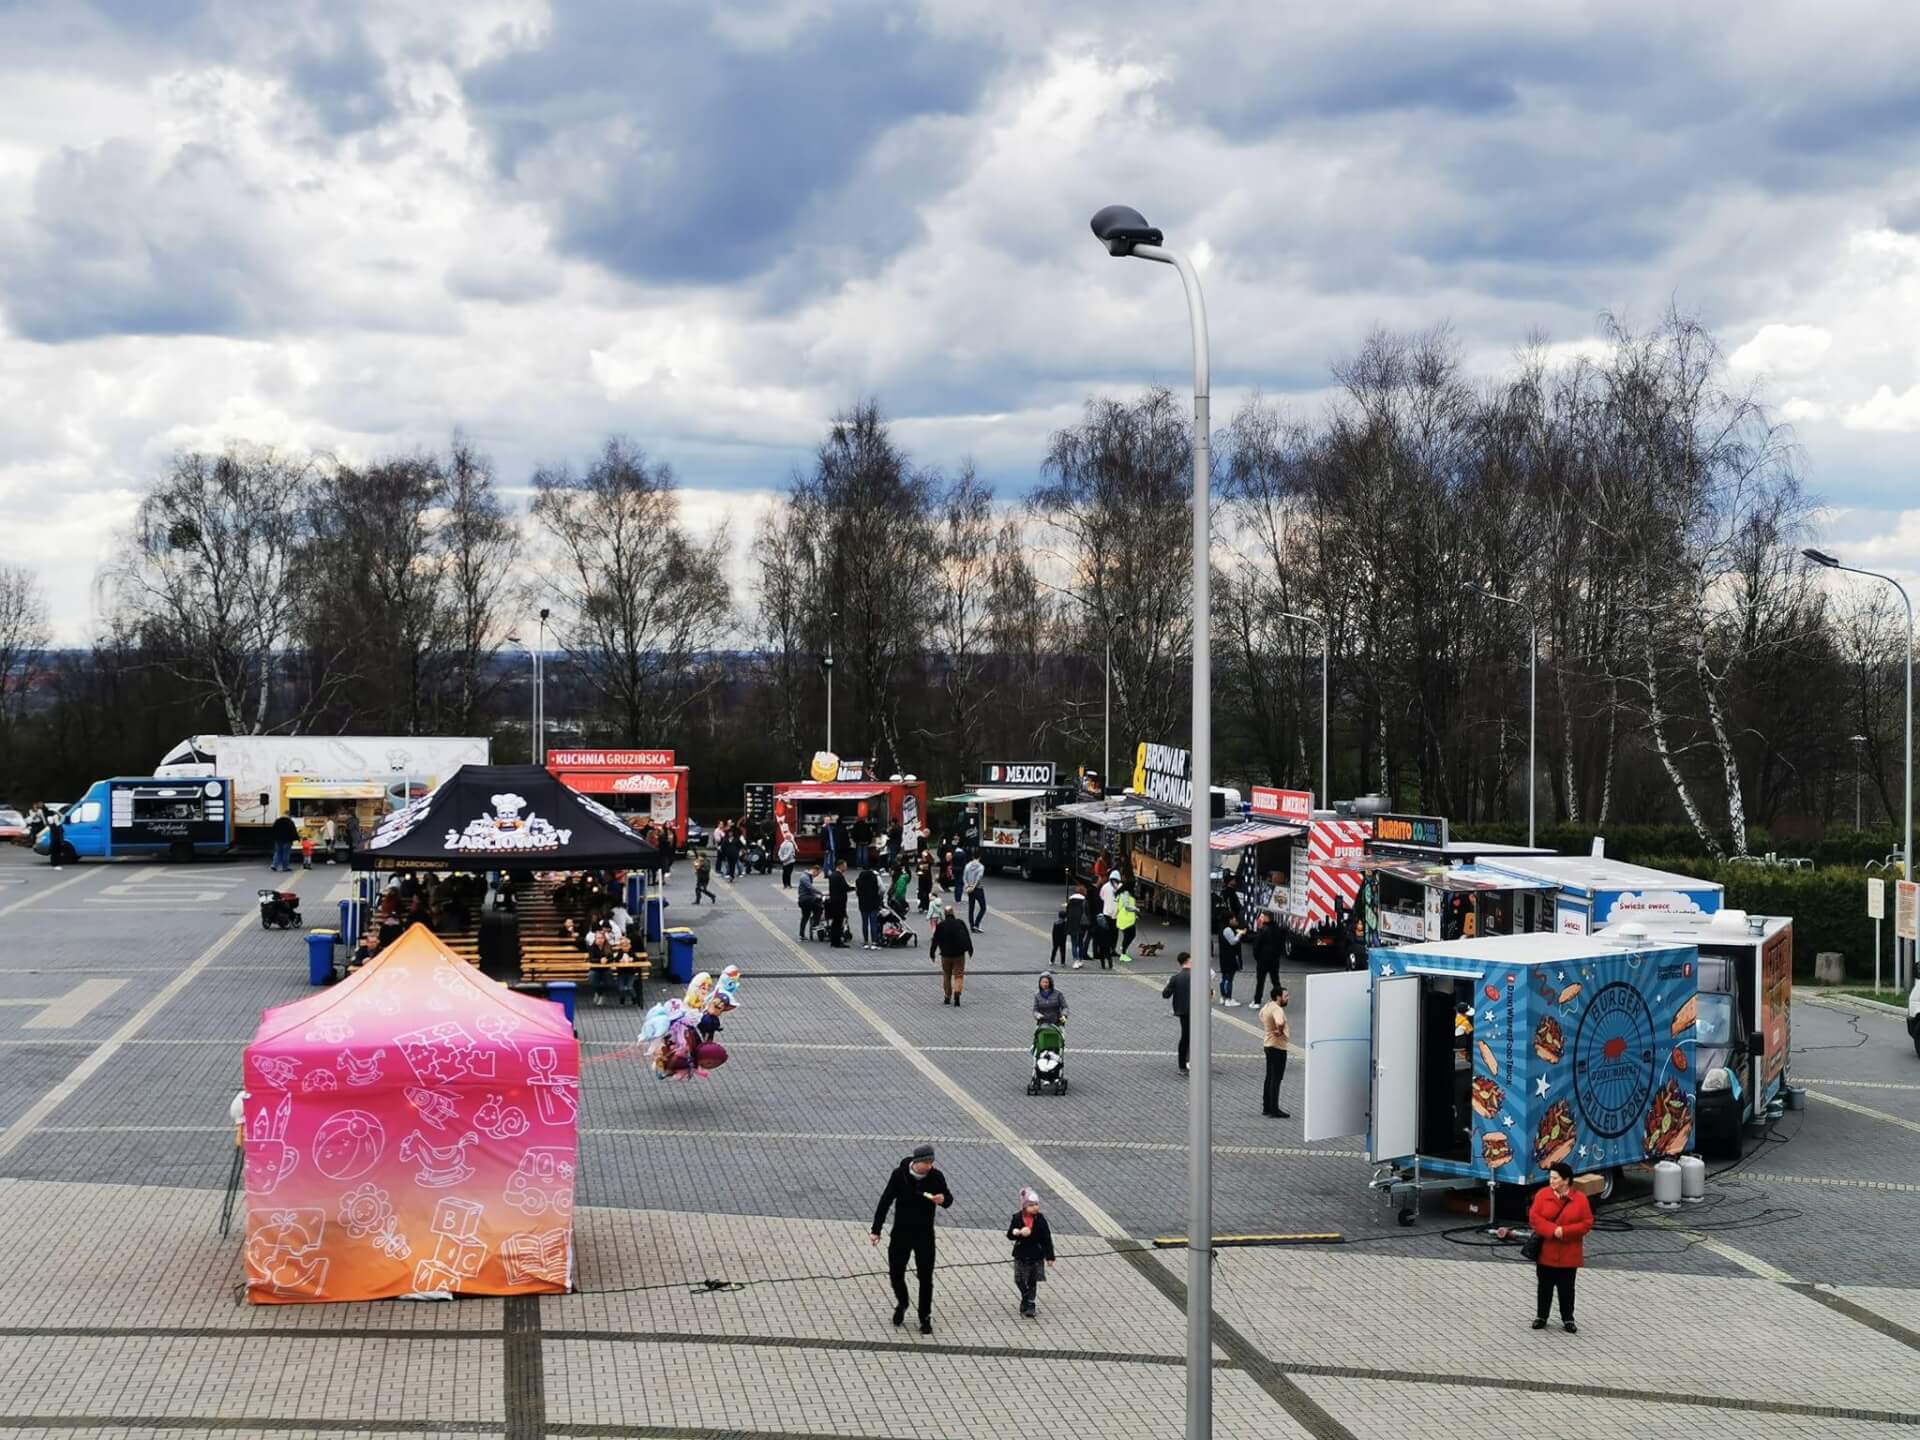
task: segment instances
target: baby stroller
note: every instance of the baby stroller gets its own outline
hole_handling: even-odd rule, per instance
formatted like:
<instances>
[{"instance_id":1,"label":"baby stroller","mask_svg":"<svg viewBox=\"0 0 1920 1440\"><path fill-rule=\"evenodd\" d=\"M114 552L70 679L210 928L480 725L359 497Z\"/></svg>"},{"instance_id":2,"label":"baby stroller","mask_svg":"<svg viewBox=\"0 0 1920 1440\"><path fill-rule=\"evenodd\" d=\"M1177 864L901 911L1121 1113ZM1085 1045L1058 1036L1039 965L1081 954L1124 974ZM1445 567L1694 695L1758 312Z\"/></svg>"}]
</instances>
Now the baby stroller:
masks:
<instances>
[{"instance_id":1,"label":"baby stroller","mask_svg":"<svg viewBox=\"0 0 1920 1440\"><path fill-rule=\"evenodd\" d=\"M918 933L905 923L899 913L889 905L883 903L878 913L880 944L886 948L918 948Z\"/></svg>"},{"instance_id":2,"label":"baby stroller","mask_svg":"<svg viewBox=\"0 0 1920 1440\"><path fill-rule=\"evenodd\" d=\"M1033 1073L1027 1088L1028 1095L1038 1095L1050 1089L1059 1095L1068 1091L1068 1081L1064 1071L1064 1024L1044 1021L1037 1024L1032 1041Z\"/></svg>"}]
</instances>

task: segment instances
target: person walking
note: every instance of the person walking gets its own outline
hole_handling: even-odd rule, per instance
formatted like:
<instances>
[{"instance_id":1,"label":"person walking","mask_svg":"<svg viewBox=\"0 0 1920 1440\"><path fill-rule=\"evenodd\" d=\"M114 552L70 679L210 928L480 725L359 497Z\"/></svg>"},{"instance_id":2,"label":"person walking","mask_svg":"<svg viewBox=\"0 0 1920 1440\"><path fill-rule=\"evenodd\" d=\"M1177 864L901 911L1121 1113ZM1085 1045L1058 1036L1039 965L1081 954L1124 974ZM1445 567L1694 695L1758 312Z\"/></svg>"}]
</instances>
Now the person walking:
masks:
<instances>
[{"instance_id":1,"label":"person walking","mask_svg":"<svg viewBox=\"0 0 1920 1440\"><path fill-rule=\"evenodd\" d=\"M847 860L838 857L829 876L828 891L825 913L828 924L831 948L849 948L849 937L847 926L848 896L852 888L846 877Z\"/></svg>"},{"instance_id":2,"label":"person walking","mask_svg":"<svg viewBox=\"0 0 1920 1440\"><path fill-rule=\"evenodd\" d=\"M1040 1197L1032 1187L1023 1187L1019 1193L1020 1208L1008 1222L1007 1237L1013 1244L1014 1280L1020 1299L1020 1314L1027 1318L1037 1318L1037 1287L1046 1277L1046 1269L1056 1262L1049 1223L1040 1208Z\"/></svg>"},{"instance_id":3,"label":"person walking","mask_svg":"<svg viewBox=\"0 0 1920 1440\"><path fill-rule=\"evenodd\" d=\"M674 825L669 823L660 826L656 844L659 851L659 866L663 882L670 878L676 855L676 845Z\"/></svg>"},{"instance_id":4,"label":"person walking","mask_svg":"<svg viewBox=\"0 0 1920 1440\"><path fill-rule=\"evenodd\" d=\"M859 869L855 886L856 895L861 922L861 931L864 950L878 949L878 917L881 901L881 889L877 873L870 865Z\"/></svg>"},{"instance_id":5,"label":"person walking","mask_svg":"<svg viewBox=\"0 0 1920 1440\"><path fill-rule=\"evenodd\" d=\"M312 870L312 859L315 847L314 836L311 828L301 827L298 843L301 850L304 870Z\"/></svg>"},{"instance_id":6,"label":"person walking","mask_svg":"<svg viewBox=\"0 0 1920 1440\"><path fill-rule=\"evenodd\" d=\"M917 867L918 873L918 908L923 914L927 913L934 884L934 868L933 857L929 854L924 852L920 855Z\"/></svg>"},{"instance_id":7,"label":"person walking","mask_svg":"<svg viewBox=\"0 0 1920 1440\"><path fill-rule=\"evenodd\" d=\"M821 872L817 865L801 873L798 885L797 902L800 914L798 938L805 940L812 938L812 933L818 924L823 903L817 885Z\"/></svg>"},{"instance_id":8,"label":"person walking","mask_svg":"<svg viewBox=\"0 0 1920 1440\"><path fill-rule=\"evenodd\" d=\"M338 838L336 819L329 813L323 820L320 829L319 844L324 853L326 864L331 865L335 864L335 854Z\"/></svg>"},{"instance_id":9,"label":"person walking","mask_svg":"<svg viewBox=\"0 0 1920 1440\"><path fill-rule=\"evenodd\" d=\"M1115 920L1120 962L1129 964L1133 961L1130 952L1138 922L1138 902L1130 885L1123 885L1117 892L1115 900Z\"/></svg>"},{"instance_id":10,"label":"person walking","mask_svg":"<svg viewBox=\"0 0 1920 1440\"><path fill-rule=\"evenodd\" d=\"M1261 1115L1272 1118L1291 1118L1289 1113L1280 1107L1280 1092L1287 1064L1290 1027L1285 1008L1290 998L1289 992L1282 986L1258 1012L1262 1027L1265 1064Z\"/></svg>"},{"instance_id":11,"label":"person walking","mask_svg":"<svg viewBox=\"0 0 1920 1440\"><path fill-rule=\"evenodd\" d=\"M971 933L968 926L957 913L947 913L935 929L929 948L930 958L937 959L942 968L943 988L943 1004L960 1005L966 962L972 951Z\"/></svg>"},{"instance_id":12,"label":"person walking","mask_svg":"<svg viewBox=\"0 0 1920 1440\"><path fill-rule=\"evenodd\" d=\"M1551 1298L1557 1293L1562 1327L1569 1334L1578 1333L1574 1315L1576 1276L1583 1263L1583 1237L1593 1229L1593 1216L1587 1196L1572 1188L1573 1170L1563 1161L1551 1165L1548 1184L1536 1193L1529 1210L1529 1225L1541 1243L1536 1266L1536 1315L1530 1327L1538 1331L1547 1327Z\"/></svg>"},{"instance_id":13,"label":"person walking","mask_svg":"<svg viewBox=\"0 0 1920 1440\"><path fill-rule=\"evenodd\" d=\"M1048 960L1049 965L1064 965L1066 961L1068 938L1068 908L1063 905L1059 910L1051 928L1051 947Z\"/></svg>"},{"instance_id":14,"label":"person walking","mask_svg":"<svg viewBox=\"0 0 1920 1440\"><path fill-rule=\"evenodd\" d=\"M797 845L791 835L784 835L781 840L776 854L782 869L782 888L792 888L793 884L792 876L797 858Z\"/></svg>"},{"instance_id":15,"label":"person walking","mask_svg":"<svg viewBox=\"0 0 1920 1440\"><path fill-rule=\"evenodd\" d=\"M1251 942L1256 969L1255 989L1252 998L1252 1005L1260 1005L1263 991L1278 993L1280 985L1280 963L1285 947L1284 935L1279 924L1270 913L1263 912L1259 917L1252 935Z\"/></svg>"},{"instance_id":16,"label":"person walking","mask_svg":"<svg viewBox=\"0 0 1920 1440\"><path fill-rule=\"evenodd\" d=\"M1179 1038L1177 1050L1177 1063L1180 1074L1187 1075L1190 1043L1191 954L1183 950L1177 957L1178 967L1172 974L1162 992L1162 998L1170 1000L1172 1011L1179 1024Z\"/></svg>"},{"instance_id":17,"label":"person walking","mask_svg":"<svg viewBox=\"0 0 1920 1440\"><path fill-rule=\"evenodd\" d=\"M1033 1003L1035 1023L1063 1025L1068 1017L1068 1009L1063 992L1058 989L1054 975L1050 970L1038 976L1036 992Z\"/></svg>"},{"instance_id":18,"label":"person walking","mask_svg":"<svg viewBox=\"0 0 1920 1440\"><path fill-rule=\"evenodd\" d=\"M874 861L872 848L873 828L866 814L860 812L848 832L852 844L856 867L863 870L872 868ZM862 804L861 811L866 809Z\"/></svg>"},{"instance_id":19,"label":"person walking","mask_svg":"<svg viewBox=\"0 0 1920 1440\"><path fill-rule=\"evenodd\" d=\"M918 1280L918 1311L920 1334L932 1335L931 1312L936 1251L935 1217L937 1209L950 1208L953 1200L949 1182L935 1164L934 1146L922 1143L892 1171L875 1210L869 1244L878 1246L889 1208L893 1210L893 1226L888 1247L889 1277L896 1304L892 1320L895 1327L903 1324L909 1301L905 1280L906 1265L910 1255L915 1262Z\"/></svg>"},{"instance_id":20,"label":"person walking","mask_svg":"<svg viewBox=\"0 0 1920 1440\"><path fill-rule=\"evenodd\" d=\"M1241 945L1244 932L1239 929L1237 920L1229 915L1219 932L1219 987L1223 1008L1238 1008L1238 1003L1233 998L1233 983L1242 966Z\"/></svg>"},{"instance_id":21,"label":"person walking","mask_svg":"<svg viewBox=\"0 0 1920 1440\"><path fill-rule=\"evenodd\" d=\"M270 836L273 848L270 870L290 873L292 848L298 836L298 827L291 816L282 814L275 819L270 828Z\"/></svg>"},{"instance_id":22,"label":"person walking","mask_svg":"<svg viewBox=\"0 0 1920 1440\"><path fill-rule=\"evenodd\" d=\"M723 819L716 823L710 835L709 841L713 865L724 878L728 862L728 843L730 832L730 823Z\"/></svg>"},{"instance_id":23,"label":"person walking","mask_svg":"<svg viewBox=\"0 0 1920 1440\"><path fill-rule=\"evenodd\" d=\"M1072 954L1072 968L1077 970L1083 967L1087 951L1087 937L1089 917L1089 900L1085 884L1080 883L1075 885L1067 901L1066 914L1068 933Z\"/></svg>"},{"instance_id":24,"label":"person walking","mask_svg":"<svg viewBox=\"0 0 1920 1440\"><path fill-rule=\"evenodd\" d=\"M1119 885L1117 877L1110 871L1101 883L1098 894L1099 912L1095 921L1094 950L1102 969L1112 969L1116 934L1115 923Z\"/></svg>"},{"instance_id":25,"label":"person walking","mask_svg":"<svg viewBox=\"0 0 1920 1440\"><path fill-rule=\"evenodd\" d=\"M908 899L912 878L907 865L903 858L895 866L887 902L888 906L899 920L904 921L909 909Z\"/></svg>"},{"instance_id":26,"label":"person walking","mask_svg":"<svg viewBox=\"0 0 1920 1440\"><path fill-rule=\"evenodd\" d=\"M65 848L64 827L64 812L56 809L48 812L46 826L49 836L49 859L51 868L60 868L63 863L63 852Z\"/></svg>"},{"instance_id":27,"label":"person walking","mask_svg":"<svg viewBox=\"0 0 1920 1440\"><path fill-rule=\"evenodd\" d=\"M981 922L987 909L987 900L984 888L986 867L976 854L968 858L963 870L964 886L968 908L968 924L976 933L982 929Z\"/></svg>"},{"instance_id":28,"label":"person walking","mask_svg":"<svg viewBox=\"0 0 1920 1440\"><path fill-rule=\"evenodd\" d=\"M696 853L694 863L695 889L692 904L697 907L703 895L711 902L717 905L717 899L710 887L711 875L711 863L708 853L704 850Z\"/></svg>"}]
</instances>

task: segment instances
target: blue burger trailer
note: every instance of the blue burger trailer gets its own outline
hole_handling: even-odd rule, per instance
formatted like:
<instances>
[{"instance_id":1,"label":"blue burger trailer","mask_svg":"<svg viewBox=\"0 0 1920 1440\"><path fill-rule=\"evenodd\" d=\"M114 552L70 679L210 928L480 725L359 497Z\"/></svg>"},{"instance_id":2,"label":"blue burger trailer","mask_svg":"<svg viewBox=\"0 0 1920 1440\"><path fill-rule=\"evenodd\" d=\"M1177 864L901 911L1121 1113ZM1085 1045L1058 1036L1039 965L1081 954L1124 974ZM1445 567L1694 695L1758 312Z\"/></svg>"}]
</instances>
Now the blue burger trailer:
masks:
<instances>
[{"instance_id":1,"label":"blue burger trailer","mask_svg":"<svg viewBox=\"0 0 1920 1440\"><path fill-rule=\"evenodd\" d=\"M223 854L232 847L232 780L225 778L118 777L97 781L61 815L63 861L164 854L178 861ZM52 826L41 830L33 846L38 854L49 854Z\"/></svg>"},{"instance_id":2,"label":"blue burger trailer","mask_svg":"<svg viewBox=\"0 0 1920 1440\"><path fill-rule=\"evenodd\" d=\"M1604 856L1492 855L1481 862L1490 869L1555 886L1553 930L1576 935L1595 933L1606 927L1636 920L1654 928L1676 923L1690 924L1721 909L1725 890L1718 882L1631 864Z\"/></svg>"},{"instance_id":3,"label":"blue burger trailer","mask_svg":"<svg viewBox=\"0 0 1920 1440\"><path fill-rule=\"evenodd\" d=\"M1597 1175L1600 1195L1610 1194L1623 1168L1679 1155L1694 1147L1698 954L1693 945L1661 941L1532 933L1372 949L1368 971L1307 976L1305 1139L1312 1141L1364 1133L1368 1158L1378 1166L1372 1185L1414 1205L1422 1190L1491 1185L1538 1186L1555 1161Z\"/></svg>"}]
</instances>

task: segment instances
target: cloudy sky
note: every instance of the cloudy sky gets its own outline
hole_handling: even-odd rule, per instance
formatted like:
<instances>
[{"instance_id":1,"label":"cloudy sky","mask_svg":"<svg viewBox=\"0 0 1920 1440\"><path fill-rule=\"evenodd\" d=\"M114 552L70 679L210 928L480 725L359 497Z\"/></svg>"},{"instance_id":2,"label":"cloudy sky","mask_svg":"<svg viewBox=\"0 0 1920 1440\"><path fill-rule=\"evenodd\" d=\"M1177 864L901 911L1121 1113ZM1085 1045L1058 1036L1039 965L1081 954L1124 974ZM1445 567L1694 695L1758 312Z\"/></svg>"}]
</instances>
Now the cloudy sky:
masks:
<instances>
[{"instance_id":1,"label":"cloudy sky","mask_svg":"<svg viewBox=\"0 0 1920 1440\"><path fill-rule=\"evenodd\" d=\"M328 0L0 0L0 557L40 569L63 641L91 633L91 581L140 485L177 449L248 439L368 456L442 443L457 425L493 454L508 484L619 429L674 465L700 517L742 516L792 472L836 407L873 393L922 460L948 466L969 453L1007 494L1027 486L1044 439L1094 389L1186 380L1185 311L1169 271L1107 259L1086 232L1088 214L1114 199L1135 204L1202 260L1214 334L1215 415L1255 387L1309 410L1321 403L1329 365L1373 328L1452 323L1476 369L1497 373L1532 332L1579 345L1606 309L1651 322L1670 300L1703 317L1799 435L1810 487L1830 504L1824 536L1846 558L1912 572L1920 562L1920 85L1920 10L1839 0L1703 8L1626 0L1545 6L1375 0L1322 4L1041 0L781 0L736 4L643 0Z\"/></svg>"}]
</instances>

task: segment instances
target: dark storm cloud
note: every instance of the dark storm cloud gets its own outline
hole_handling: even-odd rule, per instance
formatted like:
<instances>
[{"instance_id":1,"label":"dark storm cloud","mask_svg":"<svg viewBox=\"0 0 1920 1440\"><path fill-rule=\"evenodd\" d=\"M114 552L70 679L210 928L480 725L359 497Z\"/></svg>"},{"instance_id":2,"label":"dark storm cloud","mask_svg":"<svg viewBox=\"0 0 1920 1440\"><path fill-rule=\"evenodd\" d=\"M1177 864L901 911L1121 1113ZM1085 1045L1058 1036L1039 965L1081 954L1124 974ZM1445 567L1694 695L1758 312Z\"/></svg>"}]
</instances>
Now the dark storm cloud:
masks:
<instances>
[{"instance_id":1,"label":"dark storm cloud","mask_svg":"<svg viewBox=\"0 0 1920 1440\"><path fill-rule=\"evenodd\" d=\"M943 166L894 165L890 193L868 216L832 215L831 195L855 178L889 130L920 118L965 113L976 104L993 60L985 46L929 35L901 7L859 4L804 23L781 44L746 47L718 33L705 3L561 3L541 48L507 56L468 78L467 94L476 121L491 138L499 171L547 209L560 246L638 280L725 283L760 274L795 251L824 246L890 253L915 233L900 217L937 181ZM838 224L832 229L806 222L830 215Z\"/></svg>"},{"instance_id":2,"label":"dark storm cloud","mask_svg":"<svg viewBox=\"0 0 1920 1440\"><path fill-rule=\"evenodd\" d=\"M12 328L31 340L58 342L112 335L244 334L256 332L285 307L289 294L280 256L256 213L253 188L218 150L196 143L162 159L132 140L116 140L89 151L66 150L43 165L34 182L32 211L0 236L0 303Z\"/></svg>"}]
</instances>

